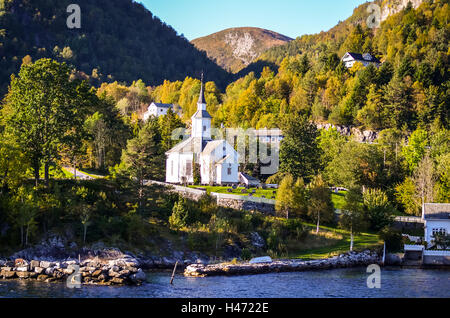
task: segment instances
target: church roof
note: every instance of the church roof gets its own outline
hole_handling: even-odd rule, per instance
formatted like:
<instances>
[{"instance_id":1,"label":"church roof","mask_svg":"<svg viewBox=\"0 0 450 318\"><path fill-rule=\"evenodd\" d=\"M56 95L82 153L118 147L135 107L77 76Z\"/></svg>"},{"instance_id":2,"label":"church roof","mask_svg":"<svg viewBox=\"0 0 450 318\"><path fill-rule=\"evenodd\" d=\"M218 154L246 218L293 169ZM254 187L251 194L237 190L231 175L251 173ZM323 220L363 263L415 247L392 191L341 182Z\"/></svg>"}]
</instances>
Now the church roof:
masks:
<instances>
[{"instance_id":1,"label":"church roof","mask_svg":"<svg viewBox=\"0 0 450 318\"><path fill-rule=\"evenodd\" d=\"M211 154L214 150L220 146L223 146L224 142L224 140L214 140L216 141L212 141L208 142L202 153L203 155L207 155Z\"/></svg>"},{"instance_id":2,"label":"church roof","mask_svg":"<svg viewBox=\"0 0 450 318\"><path fill-rule=\"evenodd\" d=\"M166 152L166 154L177 153L200 153L205 148L208 143L208 140L205 140L201 138L189 137L189 138L179 143L173 147L173 148Z\"/></svg>"},{"instance_id":3,"label":"church roof","mask_svg":"<svg viewBox=\"0 0 450 318\"><path fill-rule=\"evenodd\" d=\"M197 112L192 116L195 118L212 118L212 116L205 110L197 110Z\"/></svg>"}]
</instances>

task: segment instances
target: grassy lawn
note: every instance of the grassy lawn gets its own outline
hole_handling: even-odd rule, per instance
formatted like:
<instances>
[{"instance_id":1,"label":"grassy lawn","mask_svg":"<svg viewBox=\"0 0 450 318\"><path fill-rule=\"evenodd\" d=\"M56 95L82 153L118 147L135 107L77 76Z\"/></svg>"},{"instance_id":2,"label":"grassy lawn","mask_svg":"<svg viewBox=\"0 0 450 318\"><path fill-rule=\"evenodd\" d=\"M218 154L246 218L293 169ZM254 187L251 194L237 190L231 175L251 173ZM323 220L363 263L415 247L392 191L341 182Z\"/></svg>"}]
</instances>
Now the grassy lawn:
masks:
<instances>
[{"instance_id":1,"label":"grassy lawn","mask_svg":"<svg viewBox=\"0 0 450 318\"><path fill-rule=\"evenodd\" d=\"M349 251L350 243L350 233L344 230L323 226L320 227L319 235L315 233L315 225L306 223L305 224L313 229L309 234L305 241L300 244L296 244L293 248L294 253L292 251L288 258L294 258L310 260L317 259L321 259L335 256ZM354 236L354 250L357 251L363 250L369 248L381 247L383 243L379 240L378 235L369 233L361 233L361 234Z\"/></svg>"},{"instance_id":2,"label":"grassy lawn","mask_svg":"<svg viewBox=\"0 0 450 318\"><path fill-rule=\"evenodd\" d=\"M239 187L235 189L230 188L232 187L210 186L188 186L192 188L197 188L206 189L208 194L212 192L219 193L238 195L246 196L254 190L257 191L252 195L255 197L260 197L264 196L269 199L271 200L272 196L276 197L276 189L265 189L267 190L254 188L248 189L243 188L245 187ZM242 193L242 189L247 191L247 193ZM232 192L228 192L227 189L232 189Z\"/></svg>"},{"instance_id":3,"label":"grassy lawn","mask_svg":"<svg viewBox=\"0 0 450 318\"><path fill-rule=\"evenodd\" d=\"M342 191L338 193L332 193L332 199L335 209L342 209L345 203L345 192Z\"/></svg>"}]
</instances>

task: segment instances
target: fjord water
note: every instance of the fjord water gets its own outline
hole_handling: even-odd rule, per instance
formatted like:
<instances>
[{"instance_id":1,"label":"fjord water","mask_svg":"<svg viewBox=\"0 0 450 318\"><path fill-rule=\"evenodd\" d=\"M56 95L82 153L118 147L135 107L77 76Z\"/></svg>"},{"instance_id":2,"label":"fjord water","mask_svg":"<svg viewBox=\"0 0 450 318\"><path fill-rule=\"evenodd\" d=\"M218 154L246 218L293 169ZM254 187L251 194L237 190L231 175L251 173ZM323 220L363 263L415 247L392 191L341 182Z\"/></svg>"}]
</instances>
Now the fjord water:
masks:
<instances>
[{"instance_id":1,"label":"fjord water","mask_svg":"<svg viewBox=\"0 0 450 318\"><path fill-rule=\"evenodd\" d=\"M381 289L369 289L366 283L368 276L364 267L357 268L289 273L278 273L250 276L187 278L180 275L175 277L174 285L170 285L170 272L148 273L147 277L148 283L138 287L128 287L84 286L79 289L69 289L62 283L41 283L34 281L0 281L0 297L59 297L94 298L98 297L113 298L119 297L146 298L237 298L336 298L359 297L363 298L382 297L394 298L407 297L450 297L450 270L420 269L402 269L394 267L383 268L381 274Z\"/></svg>"}]
</instances>

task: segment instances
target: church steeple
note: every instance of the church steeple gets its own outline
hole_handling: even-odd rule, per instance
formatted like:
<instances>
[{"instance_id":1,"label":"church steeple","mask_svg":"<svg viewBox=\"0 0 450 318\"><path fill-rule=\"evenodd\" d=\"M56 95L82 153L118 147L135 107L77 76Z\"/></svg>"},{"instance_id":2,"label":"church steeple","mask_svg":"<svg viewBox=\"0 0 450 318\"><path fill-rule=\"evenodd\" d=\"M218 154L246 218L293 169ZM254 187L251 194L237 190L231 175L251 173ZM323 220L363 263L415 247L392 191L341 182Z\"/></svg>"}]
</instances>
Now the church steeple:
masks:
<instances>
[{"instance_id":1,"label":"church steeple","mask_svg":"<svg viewBox=\"0 0 450 318\"><path fill-rule=\"evenodd\" d=\"M199 97L197 105L197 109L196 113L192 117L192 137L201 138L205 140L211 140L211 119L212 119L211 115L207 112L206 107L207 105L204 96L203 74L202 72L201 83L201 88Z\"/></svg>"},{"instance_id":2,"label":"church steeple","mask_svg":"<svg viewBox=\"0 0 450 318\"><path fill-rule=\"evenodd\" d=\"M202 71L201 80L201 88L199 97L198 102L198 104L206 104L206 102L204 96L204 91L203 80L204 80L203 76L203 72Z\"/></svg>"}]
</instances>

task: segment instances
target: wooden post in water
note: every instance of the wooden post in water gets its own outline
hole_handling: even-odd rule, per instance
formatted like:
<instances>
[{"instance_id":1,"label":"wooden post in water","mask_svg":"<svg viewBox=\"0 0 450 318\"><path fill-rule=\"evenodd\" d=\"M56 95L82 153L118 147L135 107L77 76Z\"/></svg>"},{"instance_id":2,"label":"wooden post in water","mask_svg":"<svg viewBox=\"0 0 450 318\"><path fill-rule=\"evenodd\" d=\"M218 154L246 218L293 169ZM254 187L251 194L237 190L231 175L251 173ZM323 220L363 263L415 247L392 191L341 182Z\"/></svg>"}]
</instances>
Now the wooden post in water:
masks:
<instances>
[{"instance_id":1,"label":"wooden post in water","mask_svg":"<svg viewBox=\"0 0 450 318\"><path fill-rule=\"evenodd\" d=\"M173 284L173 280L175 275L178 262L177 260L171 277L170 283L171 285Z\"/></svg>"}]
</instances>

